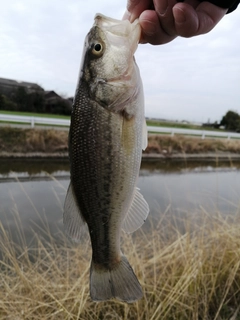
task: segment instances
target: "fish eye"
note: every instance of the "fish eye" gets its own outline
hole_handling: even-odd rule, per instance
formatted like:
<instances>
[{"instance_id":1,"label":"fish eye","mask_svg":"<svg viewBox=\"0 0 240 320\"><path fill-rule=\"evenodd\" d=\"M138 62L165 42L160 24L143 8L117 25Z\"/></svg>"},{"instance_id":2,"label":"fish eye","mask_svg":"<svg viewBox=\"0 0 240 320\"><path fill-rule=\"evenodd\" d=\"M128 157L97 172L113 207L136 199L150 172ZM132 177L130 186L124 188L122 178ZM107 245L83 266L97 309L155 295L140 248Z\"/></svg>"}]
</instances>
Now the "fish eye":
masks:
<instances>
[{"instance_id":1,"label":"fish eye","mask_svg":"<svg viewBox=\"0 0 240 320\"><path fill-rule=\"evenodd\" d=\"M102 50L102 47L100 43L98 43L94 45L94 50L98 52Z\"/></svg>"},{"instance_id":2,"label":"fish eye","mask_svg":"<svg viewBox=\"0 0 240 320\"><path fill-rule=\"evenodd\" d=\"M92 47L92 53L97 56L101 55L103 50L103 45L101 43L97 42L98 43L94 43Z\"/></svg>"}]
</instances>

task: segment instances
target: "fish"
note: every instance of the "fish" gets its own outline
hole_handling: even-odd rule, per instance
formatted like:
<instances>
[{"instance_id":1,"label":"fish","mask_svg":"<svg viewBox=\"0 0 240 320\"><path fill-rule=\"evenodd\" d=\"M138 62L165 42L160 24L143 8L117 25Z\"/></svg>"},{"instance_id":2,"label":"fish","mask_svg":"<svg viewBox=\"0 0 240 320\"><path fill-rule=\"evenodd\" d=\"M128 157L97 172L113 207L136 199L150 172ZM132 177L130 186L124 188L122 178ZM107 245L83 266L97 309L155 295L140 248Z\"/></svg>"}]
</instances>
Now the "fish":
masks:
<instances>
[{"instance_id":1,"label":"fish","mask_svg":"<svg viewBox=\"0 0 240 320\"><path fill-rule=\"evenodd\" d=\"M90 269L90 296L93 301L101 301L116 299L129 303L134 302L142 298L143 292L140 284L132 268L120 247L121 233L122 228L127 234L133 232L142 226L149 214L149 206L137 187L137 181L139 173L143 149L147 148L147 128L144 113L144 100L142 80L134 56L140 37L141 29L137 20L132 23L107 17L101 14L96 14L93 25L85 39L79 75L72 110L69 137L70 180L64 204L63 222L67 233L74 241L80 241L83 233L87 227L90 236L92 251L92 259Z\"/></svg>"}]
</instances>

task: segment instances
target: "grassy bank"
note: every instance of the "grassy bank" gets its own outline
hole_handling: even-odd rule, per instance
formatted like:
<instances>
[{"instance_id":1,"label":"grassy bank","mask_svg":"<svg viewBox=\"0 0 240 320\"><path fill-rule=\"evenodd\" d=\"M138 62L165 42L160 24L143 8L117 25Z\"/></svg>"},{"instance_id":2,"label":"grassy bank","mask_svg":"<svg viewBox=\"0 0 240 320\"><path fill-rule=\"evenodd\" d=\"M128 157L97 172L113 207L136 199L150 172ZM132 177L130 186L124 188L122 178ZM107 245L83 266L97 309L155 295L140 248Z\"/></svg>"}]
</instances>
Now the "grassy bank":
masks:
<instances>
[{"instance_id":1,"label":"grassy bank","mask_svg":"<svg viewBox=\"0 0 240 320\"><path fill-rule=\"evenodd\" d=\"M68 147L68 132L65 131L53 130L23 129L3 127L0 127L0 152L17 153L39 152L54 153L67 151Z\"/></svg>"},{"instance_id":2,"label":"grassy bank","mask_svg":"<svg viewBox=\"0 0 240 320\"><path fill-rule=\"evenodd\" d=\"M164 135L150 135L148 139L148 146L144 153L152 153L163 154L171 156L171 154L177 153L184 154L193 154L213 152L217 153L221 152L225 152L240 153L240 141L236 140L218 139L204 139L186 136L176 135L172 137Z\"/></svg>"},{"instance_id":3,"label":"grassy bank","mask_svg":"<svg viewBox=\"0 0 240 320\"><path fill-rule=\"evenodd\" d=\"M70 244L62 233L61 237L62 241L61 245L56 245L46 230L48 240L44 241L36 236L36 248L27 249L23 236L19 230L22 245L15 246L6 231L2 228L0 234L0 250L3 254L3 258L0 262L1 271L0 314L0 319L65 319L78 320L102 319L155 320L174 319L179 320L198 319L212 320L229 319L234 320L239 319L240 291L240 220L228 221L220 217L211 218L204 212L191 232L191 220L181 221L185 226L185 231L181 233L170 224L167 219L164 224L162 220L155 230L146 234L140 230L135 236L124 235L123 248L131 263L143 287L144 297L139 302L129 305L121 302L111 301L100 303L93 303L89 297L89 267L91 251L87 240L84 244L76 245Z\"/></svg>"},{"instance_id":4,"label":"grassy bank","mask_svg":"<svg viewBox=\"0 0 240 320\"><path fill-rule=\"evenodd\" d=\"M170 121L153 120L147 119L146 121L148 126L159 126L163 127L178 128L189 129L193 129L202 130L203 128L203 126L201 125L196 125L189 123L178 122ZM204 129L211 130L213 130L214 129L204 127Z\"/></svg>"},{"instance_id":5,"label":"grassy bank","mask_svg":"<svg viewBox=\"0 0 240 320\"><path fill-rule=\"evenodd\" d=\"M33 152L54 153L65 152L68 148L68 132L57 130L23 129L3 127L0 127L0 153L24 153ZM184 154L191 154L213 152L217 153L222 152L240 153L240 140L208 139L202 139L184 136L176 135L174 137L163 135L150 135L147 150L146 148L145 153L149 153L162 154L170 156L177 153Z\"/></svg>"}]
</instances>

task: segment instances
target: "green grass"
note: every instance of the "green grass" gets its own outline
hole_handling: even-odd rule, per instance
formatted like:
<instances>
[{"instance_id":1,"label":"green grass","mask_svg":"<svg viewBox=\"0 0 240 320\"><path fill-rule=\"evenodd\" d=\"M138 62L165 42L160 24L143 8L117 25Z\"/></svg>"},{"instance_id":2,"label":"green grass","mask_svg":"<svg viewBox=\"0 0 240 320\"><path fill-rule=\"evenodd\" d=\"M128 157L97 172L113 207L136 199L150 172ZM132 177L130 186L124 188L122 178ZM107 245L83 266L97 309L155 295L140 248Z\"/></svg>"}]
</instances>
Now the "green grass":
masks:
<instances>
[{"instance_id":1,"label":"green grass","mask_svg":"<svg viewBox=\"0 0 240 320\"><path fill-rule=\"evenodd\" d=\"M203 130L218 131L215 129L207 128L200 126L182 123L180 122L172 122L152 120L147 120L147 125L150 126L170 127L176 128L193 129ZM53 118L66 119L70 119L70 116L59 115L55 114L51 114L43 113L45 114L40 113L20 112L6 111L0 110L0 114L16 115L23 116L31 116L40 117Z\"/></svg>"},{"instance_id":2,"label":"green grass","mask_svg":"<svg viewBox=\"0 0 240 320\"><path fill-rule=\"evenodd\" d=\"M22 112L5 111L1 110L0 109L0 114L12 115L25 116L32 116L37 117L50 118L67 119L67 120L70 119L70 116L59 115L55 114L51 114L43 113L45 114L39 113Z\"/></svg>"},{"instance_id":3,"label":"green grass","mask_svg":"<svg viewBox=\"0 0 240 320\"><path fill-rule=\"evenodd\" d=\"M201 126L194 125L178 122L172 122L164 121L152 120L148 120L146 121L148 126L153 126L170 127L177 128L194 129L199 129L203 127Z\"/></svg>"},{"instance_id":4,"label":"green grass","mask_svg":"<svg viewBox=\"0 0 240 320\"><path fill-rule=\"evenodd\" d=\"M191 129L209 131L223 131L219 129L216 129L208 127L204 127L200 125L195 125L186 123L176 122L172 122L153 120L147 120L147 125L150 126L155 126L171 128L172 128Z\"/></svg>"}]
</instances>

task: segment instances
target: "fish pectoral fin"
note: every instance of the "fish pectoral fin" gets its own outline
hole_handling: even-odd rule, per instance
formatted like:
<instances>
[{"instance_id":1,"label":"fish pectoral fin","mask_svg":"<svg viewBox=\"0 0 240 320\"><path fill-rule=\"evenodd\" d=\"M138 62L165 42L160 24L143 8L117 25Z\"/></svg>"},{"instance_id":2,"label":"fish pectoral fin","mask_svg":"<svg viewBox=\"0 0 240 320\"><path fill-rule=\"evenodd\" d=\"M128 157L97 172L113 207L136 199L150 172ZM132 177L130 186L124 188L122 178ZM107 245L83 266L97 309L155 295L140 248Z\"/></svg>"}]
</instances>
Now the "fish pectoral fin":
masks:
<instances>
[{"instance_id":1,"label":"fish pectoral fin","mask_svg":"<svg viewBox=\"0 0 240 320\"><path fill-rule=\"evenodd\" d=\"M85 229L86 229L87 225L85 221L77 204L76 198L71 184L70 182L65 200L64 207L63 218L63 222L66 232L74 241L78 242L80 241Z\"/></svg>"},{"instance_id":2,"label":"fish pectoral fin","mask_svg":"<svg viewBox=\"0 0 240 320\"><path fill-rule=\"evenodd\" d=\"M126 233L131 233L135 231L143 225L146 220L147 217L149 212L149 208L148 204L140 192L138 188L135 189L135 194L133 198L133 200L125 218L123 221L122 228Z\"/></svg>"},{"instance_id":3,"label":"fish pectoral fin","mask_svg":"<svg viewBox=\"0 0 240 320\"><path fill-rule=\"evenodd\" d=\"M148 144L148 131L146 121L144 118L143 122L142 127L143 125L142 130L142 150L145 150L147 148Z\"/></svg>"}]
</instances>

